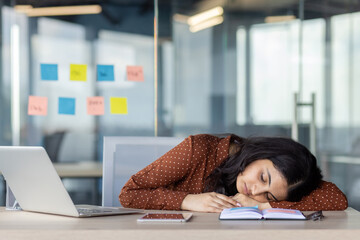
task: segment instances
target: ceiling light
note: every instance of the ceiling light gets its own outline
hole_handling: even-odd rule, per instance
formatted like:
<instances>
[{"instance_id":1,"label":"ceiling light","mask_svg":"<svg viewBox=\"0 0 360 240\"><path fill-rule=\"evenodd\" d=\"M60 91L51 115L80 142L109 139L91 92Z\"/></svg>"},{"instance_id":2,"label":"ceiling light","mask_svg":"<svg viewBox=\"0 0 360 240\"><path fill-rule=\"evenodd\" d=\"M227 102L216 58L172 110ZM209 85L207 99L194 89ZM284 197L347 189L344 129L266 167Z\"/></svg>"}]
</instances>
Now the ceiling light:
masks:
<instances>
[{"instance_id":1,"label":"ceiling light","mask_svg":"<svg viewBox=\"0 0 360 240\"><path fill-rule=\"evenodd\" d=\"M222 23L224 19L222 16L217 16L219 17L212 18L206 21L204 21L196 25L193 25L189 27L190 31L193 32L197 32L204 29L218 25Z\"/></svg>"},{"instance_id":2,"label":"ceiling light","mask_svg":"<svg viewBox=\"0 0 360 240\"><path fill-rule=\"evenodd\" d=\"M268 23L283 22L290 21L295 19L297 18L293 15L284 15L280 16L269 16L265 18L265 22Z\"/></svg>"},{"instance_id":3,"label":"ceiling light","mask_svg":"<svg viewBox=\"0 0 360 240\"><path fill-rule=\"evenodd\" d=\"M189 17L188 21L186 22L191 26L196 25L209 19L222 15L224 11L222 7L219 6L211 9Z\"/></svg>"},{"instance_id":4,"label":"ceiling light","mask_svg":"<svg viewBox=\"0 0 360 240\"><path fill-rule=\"evenodd\" d=\"M22 12L26 14L30 17L49 16L73 15L97 14L101 13L102 9L100 5L81 5L77 6L62 6L52 7L30 8L20 9L16 11ZM15 8L16 10L16 5Z\"/></svg>"},{"instance_id":5,"label":"ceiling light","mask_svg":"<svg viewBox=\"0 0 360 240\"><path fill-rule=\"evenodd\" d=\"M174 21L182 23L187 24L189 18L190 17L185 15L179 14L175 14L174 13L173 18Z\"/></svg>"},{"instance_id":6,"label":"ceiling light","mask_svg":"<svg viewBox=\"0 0 360 240\"><path fill-rule=\"evenodd\" d=\"M34 8L30 5L15 5L14 10L15 8L15 11L19 12L26 13L26 11L29 11L27 10Z\"/></svg>"}]
</instances>

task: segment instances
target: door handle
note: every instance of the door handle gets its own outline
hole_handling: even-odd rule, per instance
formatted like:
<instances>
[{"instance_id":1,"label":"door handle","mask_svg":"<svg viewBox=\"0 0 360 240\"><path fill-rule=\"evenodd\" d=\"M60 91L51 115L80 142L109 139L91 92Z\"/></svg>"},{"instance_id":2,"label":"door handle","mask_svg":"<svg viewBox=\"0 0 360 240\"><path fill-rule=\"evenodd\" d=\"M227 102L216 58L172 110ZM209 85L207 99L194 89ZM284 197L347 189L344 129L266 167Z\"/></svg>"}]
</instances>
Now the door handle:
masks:
<instances>
[{"instance_id":1,"label":"door handle","mask_svg":"<svg viewBox=\"0 0 360 240\"><path fill-rule=\"evenodd\" d=\"M316 154L316 103L316 97L315 93L312 93L311 98L311 102L300 102L298 98L298 93L294 93L294 101L293 110L294 108L292 125L291 138L296 141L300 140L299 139L298 132L298 124L299 126L298 119L298 112L299 108L304 107L311 107L311 121L309 125L311 127L309 128L310 134L310 150L315 156Z\"/></svg>"}]
</instances>

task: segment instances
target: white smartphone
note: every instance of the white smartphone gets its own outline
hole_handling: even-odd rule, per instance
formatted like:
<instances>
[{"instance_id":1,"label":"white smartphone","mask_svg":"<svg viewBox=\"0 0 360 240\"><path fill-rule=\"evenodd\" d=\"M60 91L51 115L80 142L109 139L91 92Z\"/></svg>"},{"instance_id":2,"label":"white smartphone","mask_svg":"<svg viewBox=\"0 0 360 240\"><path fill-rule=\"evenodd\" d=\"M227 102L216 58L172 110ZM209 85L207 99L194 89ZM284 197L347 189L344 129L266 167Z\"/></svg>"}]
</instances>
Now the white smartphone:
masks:
<instances>
[{"instance_id":1,"label":"white smartphone","mask_svg":"<svg viewBox=\"0 0 360 240\"><path fill-rule=\"evenodd\" d=\"M185 222L189 220L192 216L192 213L148 213L146 214L137 220L139 222Z\"/></svg>"}]
</instances>

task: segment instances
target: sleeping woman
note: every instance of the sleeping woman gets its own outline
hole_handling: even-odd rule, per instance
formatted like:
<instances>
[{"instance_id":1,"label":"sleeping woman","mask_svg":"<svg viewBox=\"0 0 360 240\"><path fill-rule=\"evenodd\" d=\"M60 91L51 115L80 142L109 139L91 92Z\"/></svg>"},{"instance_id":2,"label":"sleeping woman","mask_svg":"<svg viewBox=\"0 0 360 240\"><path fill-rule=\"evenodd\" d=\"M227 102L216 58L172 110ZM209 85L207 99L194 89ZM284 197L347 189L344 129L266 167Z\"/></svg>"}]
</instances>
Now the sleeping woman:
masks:
<instances>
[{"instance_id":1,"label":"sleeping woman","mask_svg":"<svg viewBox=\"0 0 360 240\"><path fill-rule=\"evenodd\" d=\"M316 159L306 147L288 138L272 137L259 137L243 138L232 134L224 138L205 134L189 136L189 137L158 159L131 177L120 192L119 199L124 207L147 209L186 210L204 212L221 212L224 208L256 206L260 209L275 208L288 208L306 211L325 210L345 210L348 206L346 196L332 183L323 181L320 169L317 166Z\"/></svg>"}]
</instances>

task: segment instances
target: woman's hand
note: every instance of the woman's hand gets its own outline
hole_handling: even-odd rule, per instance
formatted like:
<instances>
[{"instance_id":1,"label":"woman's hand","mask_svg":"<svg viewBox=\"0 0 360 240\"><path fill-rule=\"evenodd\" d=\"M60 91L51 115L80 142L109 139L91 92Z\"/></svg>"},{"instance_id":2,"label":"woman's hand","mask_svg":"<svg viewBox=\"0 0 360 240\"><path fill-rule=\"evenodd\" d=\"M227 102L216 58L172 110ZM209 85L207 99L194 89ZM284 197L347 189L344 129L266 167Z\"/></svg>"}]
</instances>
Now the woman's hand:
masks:
<instances>
[{"instance_id":1,"label":"woman's hand","mask_svg":"<svg viewBox=\"0 0 360 240\"><path fill-rule=\"evenodd\" d=\"M239 203L234 199L225 195L213 192L209 193L195 194L190 194L185 197L181 205L181 209L186 210L202 212L221 212L223 209L228 208L239 207Z\"/></svg>"},{"instance_id":2,"label":"woman's hand","mask_svg":"<svg viewBox=\"0 0 360 240\"><path fill-rule=\"evenodd\" d=\"M271 205L267 202L260 202L244 194L239 193L232 197L232 198L241 204L242 207L248 207L259 206L257 207L261 210L269 208L271 208Z\"/></svg>"}]
</instances>

